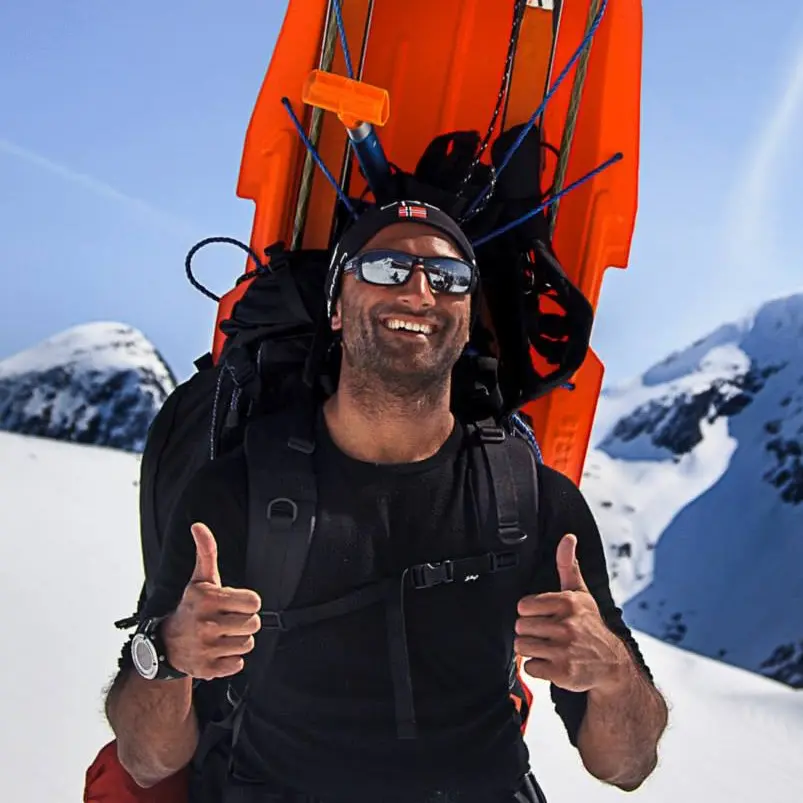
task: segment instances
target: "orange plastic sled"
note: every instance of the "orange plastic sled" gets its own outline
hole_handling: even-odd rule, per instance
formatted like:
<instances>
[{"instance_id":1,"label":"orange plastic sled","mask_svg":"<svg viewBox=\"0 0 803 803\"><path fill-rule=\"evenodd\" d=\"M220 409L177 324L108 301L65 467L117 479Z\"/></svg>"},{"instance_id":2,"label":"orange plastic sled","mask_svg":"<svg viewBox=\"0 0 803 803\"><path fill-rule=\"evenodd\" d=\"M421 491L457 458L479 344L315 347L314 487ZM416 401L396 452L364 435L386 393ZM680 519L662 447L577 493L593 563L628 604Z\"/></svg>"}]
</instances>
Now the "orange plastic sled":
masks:
<instances>
[{"instance_id":1,"label":"orange plastic sled","mask_svg":"<svg viewBox=\"0 0 803 803\"><path fill-rule=\"evenodd\" d=\"M345 29L358 78L374 89L356 89L349 102L381 127L382 144L391 162L411 172L428 144L439 134L461 130L485 132L498 97L516 0L342 0ZM566 187L620 151L624 158L561 199L553 239L554 250L570 278L596 308L605 268L627 266L637 207L642 29L641 0L610 0L585 62L579 60L552 96L540 121L545 141L569 154L562 186ZM255 202L255 216L249 245L258 253L279 239L296 247L321 248L329 244L335 200L334 190L307 157L306 150L281 100L285 97L314 139L324 162L350 196L359 196L364 188L359 169L346 163L347 125L358 122L337 105L348 92L337 80L310 85L310 77L317 68L340 77L347 74L329 0L289 0L282 28L247 131L237 195ZM527 121L584 38L602 0L527 0L509 87L495 133ZM603 377L601 360L591 351L573 380L575 390L555 390L524 409L531 418L546 462L579 482ZM114 741L102 749L86 776L85 803L187 800L186 771L150 790L138 789L118 763ZM218 326L249 286L244 280L220 300L212 352L217 359L225 339ZM539 185L547 188L553 184L556 161L549 160ZM302 101L305 94L329 110L316 113ZM523 702L529 707L533 696L525 685Z\"/></svg>"},{"instance_id":2,"label":"orange plastic sled","mask_svg":"<svg viewBox=\"0 0 803 803\"><path fill-rule=\"evenodd\" d=\"M427 146L437 135L458 130L486 131L498 94L510 37L515 0L342 0L343 18L355 72L364 83L388 91L391 112L380 130L382 145L390 161L411 172ZM641 0L610 0L591 44L587 63L577 62L547 104L541 123L545 141L569 153L563 188L620 151L623 159L560 199L553 246L568 275L596 308L605 268L627 266L636 213L639 151L642 15ZM343 119L330 112L314 112L301 97L312 71L319 68L344 77L346 68L329 0L289 0L282 28L247 131L237 195L255 202L255 213L250 245L258 253L279 239L296 247L319 248L328 246L336 193L311 161L281 100L286 97L307 131L320 127L315 139L323 161L352 197L360 194L365 185L358 169L346 165L347 139ZM585 37L601 0L527 0L508 94L495 133L528 120ZM575 390L555 390L526 408L547 463L579 482L602 381L603 365L591 350L573 381ZM220 300L217 323L226 318L249 283L244 281ZM556 159L550 158L540 186L549 187L554 177ZM219 356L224 338L216 325L212 356ZM574 120L573 134L566 145L567 119ZM574 79L585 72L578 94Z\"/></svg>"}]
</instances>

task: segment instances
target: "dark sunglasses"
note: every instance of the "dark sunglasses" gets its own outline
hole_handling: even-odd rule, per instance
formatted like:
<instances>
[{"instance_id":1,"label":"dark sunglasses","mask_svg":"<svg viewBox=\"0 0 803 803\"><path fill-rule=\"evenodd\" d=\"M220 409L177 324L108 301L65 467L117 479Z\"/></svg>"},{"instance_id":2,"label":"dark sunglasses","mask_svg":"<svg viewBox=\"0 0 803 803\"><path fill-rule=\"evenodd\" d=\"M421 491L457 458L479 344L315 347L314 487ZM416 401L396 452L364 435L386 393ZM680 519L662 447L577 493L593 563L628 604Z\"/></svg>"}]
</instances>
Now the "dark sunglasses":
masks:
<instances>
[{"instance_id":1,"label":"dark sunglasses","mask_svg":"<svg viewBox=\"0 0 803 803\"><path fill-rule=\"evenodd\" d=\"M475 267L468 262L458 258L446 257L422 257L395 250L372 250L359 255L349 260L344 267L344 273L354 273L358 279L372 285L387 286L402 286L409 280L416 266L420 266L426 275L430 287L433 292L462 295L473 291L475 283Z\"/></svg>"}]
</instances>

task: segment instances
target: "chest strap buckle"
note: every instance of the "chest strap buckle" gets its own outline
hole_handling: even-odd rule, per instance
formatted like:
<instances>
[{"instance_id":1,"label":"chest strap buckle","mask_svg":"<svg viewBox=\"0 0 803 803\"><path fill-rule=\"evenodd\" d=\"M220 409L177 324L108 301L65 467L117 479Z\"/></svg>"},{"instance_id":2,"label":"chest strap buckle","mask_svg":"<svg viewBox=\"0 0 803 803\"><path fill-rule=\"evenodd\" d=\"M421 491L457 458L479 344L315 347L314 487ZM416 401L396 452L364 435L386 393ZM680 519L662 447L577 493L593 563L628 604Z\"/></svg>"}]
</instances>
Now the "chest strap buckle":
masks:
<instances>
[{"instance_id":1,"label":"chest strap buckle","mask_svg":"<svg viewBox=\"0 0 803 803\"><path fill-rule=\"evenodd\" d=\"M414 588L419 589L432 587L446 583L450 583L454 581L454 562L451 560L446 560L442 562L421 564L411 567L410 571L411 581Z\"/></svg>"}]
</instances>

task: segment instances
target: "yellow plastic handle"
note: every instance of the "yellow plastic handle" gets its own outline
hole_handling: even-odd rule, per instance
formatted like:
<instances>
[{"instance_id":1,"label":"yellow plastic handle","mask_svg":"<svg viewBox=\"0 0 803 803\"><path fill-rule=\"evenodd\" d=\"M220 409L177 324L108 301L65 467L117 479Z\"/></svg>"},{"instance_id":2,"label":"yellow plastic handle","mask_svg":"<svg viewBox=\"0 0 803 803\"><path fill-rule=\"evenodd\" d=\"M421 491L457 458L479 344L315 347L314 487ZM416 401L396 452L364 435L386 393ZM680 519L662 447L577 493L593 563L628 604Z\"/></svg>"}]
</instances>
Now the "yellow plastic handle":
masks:
<instances>
[{"instance_id":1,"label":"yellow plastic handle","mask_svg":"<svg viewBox=\"0 0 803 803\"><path fill-rule=\"evenodd\" d=\"M365 122L381 127L388 121L390 110L389 95L386 90L338 75L314 69L305 82L302 91L302 99L305 104L336 113L338 117L347 128L352 129Z\"/></svg>"}]
</instances>

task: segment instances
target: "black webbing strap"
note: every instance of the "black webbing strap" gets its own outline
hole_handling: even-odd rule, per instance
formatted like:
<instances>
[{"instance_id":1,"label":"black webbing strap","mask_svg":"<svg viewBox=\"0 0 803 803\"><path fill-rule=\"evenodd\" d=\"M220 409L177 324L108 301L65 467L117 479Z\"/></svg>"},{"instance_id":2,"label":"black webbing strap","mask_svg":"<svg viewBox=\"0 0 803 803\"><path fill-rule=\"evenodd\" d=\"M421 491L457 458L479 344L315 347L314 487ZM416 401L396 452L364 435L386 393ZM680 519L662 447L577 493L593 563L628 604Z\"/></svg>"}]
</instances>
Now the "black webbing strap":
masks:
<instances>
[{"instance_id":1,"label":"black webbing strap","mask_svg":"<svg viewBox=\"0 0 803 803\"><path fill-rule=\"evenodd\" d=\"M529 537L522 520L537 520L538 499L537 466L532 449L526 441L509 435L500 427L491 421L478 423L474 429L483 450L491 477L490 489L496 510L498 538L505 544L514 545L521 543Z\"/></svg>"},{"instance_id":2,"label":"black webbing strap","mask_svg":"<svg viewBox=\"0 0 803 803\"><path fill-rule=\"evenodd\" d=\"M314 413L311 407L303 407L257 419L250 424L245 436L245 452L248 465L249 505L249 520L246 562L246 583L260 595L265 610L283 610L291 605L302 576L314 532L317 498L317 485L312 455L314 451ZM268 639L257 634L252 664L262 669L269 661L277 640L272 633Z\"/></svg>"},{"instance_id":3,"label":"black webbing strap","mask_svg":"<svg viewBox=\"0 0 803 803\"><path fill-rule=\"evenodd\" d=\"M387 598L386 609L387 637L392 681L394 689L394 702L396 718L397 736L400 740L417 739L417 728L412 681L409 658L404 607L404 599L406 571L395 585L396 591Z\"/></svg>"},{"instance_id":4,"label":"black webbing strap","mask_svg":"<svg viewBox=\"0 0 803 803\"><path fill-rule=\"evenodd\" d=\"M246 585L259 594L266 611L281 611L290 606L301 579L314 532L317 497L317 487L312 455L314 451L314 411L311 405L301 404L270 415L257 418L250 423L245 433L245 453L248 469L248 532L246 558ZM245 703L256 672L265 673L271 663L282 631L268 626L255 635L255 646L245 663L246 688L234 705L232 733L232 762L246 708Z\"/></svg>"},{"instance_id":5,"label":"black webbing strap","mask_svg":"<svg viewBox=\"0 0 803 803\"><path fill-rule=\"evenodd\" d=\"M488 553L483 555L443 560L436 563L417 564L404 571L398 593L389 597L386 606L387 628L397 727L398 739L417 739L417 726L404 611L404 594L408 587L412 590L421 590L448 583L464 583L473 581L484 575L515 567L518 563L518 554L509 553Z\"/></svg>"},{"instance_id":6,"label":"black webbing strap","mask_svg":"<svg viewBox=\"0 0 803 803\"><path fill-rule=\"evenodd\" d=\"M397 584L395 580L388 580L369 585L338 598L317 605L280 611L261 610L262 628L285 631L304 626L320 621L344 615L386 600Z\"/></svg>"},{"instance_id":7,"label":"black webbing strap","mask_svg":"<svg viewBox=\"0 0 803 803\"><path fill-rule=\"evenodd\" d=\"M521 787L514 795L513 800L517 803L547 803L546 797L532 772L528 772L524 778Z\"/></svg>"},{"instance_id":8,"label":"black webbing strap","mask_svg":"<svg viewBox=\"0 0 803 803\"><path fill-rule=\"evenodd\" d=\"M317 496L312 455L314 448L313 432L314 422L312 406L301 406L253 419L246 429L244 442L248 471L248 497L249 501L246 570L246 585L259 593L264 606L280 610L291 602L301 577L314 529ZM247 658L244 670L230 682L227 696L231 706L222 719L207 723L201 732L193 758L195 770L201 772L210 752L225 739L229 739L230 752L229 767L231 771L245 709L245 702L254 670L265 671L270 664L281 632L266 627L255 636L255 648ZM281 471L270 470L276 466L283 466Z\"/></svg>"},{"instance_id":9,"label":"black webbing strap","mask_svg":"<svg viewBox=\"0 0 803 803\"><path fill-rule=\"evenodd\" d=\"M498 553L494 552L481 555L454 559L449 559L435 563L419 564L408 569L411 585L417 589L428 588L445 583L457 583L472 582L482 576L502 570L513 568L518 565L519 557L516 552L506 552Z\"/></svg>"},{"instance_id":10,"label":"black webbing strap","mask_svg":"<svg viewBox=\"0 0 803 803\"><path fill-rule=\"evenodd\" d=\"M440 562L415 565L404 571L400 580L392 578L369 585L333 600L311 606L274 611L261 610L263 628L281 632L344 615L381 602L385 604L388 644L394 695L398 739L414 739L417 735L416 719L408 650L404 609L404 596L406 589L419 590L443 584L472 582L482 576L513 568L518 565L519 555L513 552L503 552L445 560Z\"/></svg>"}]
</instances>

